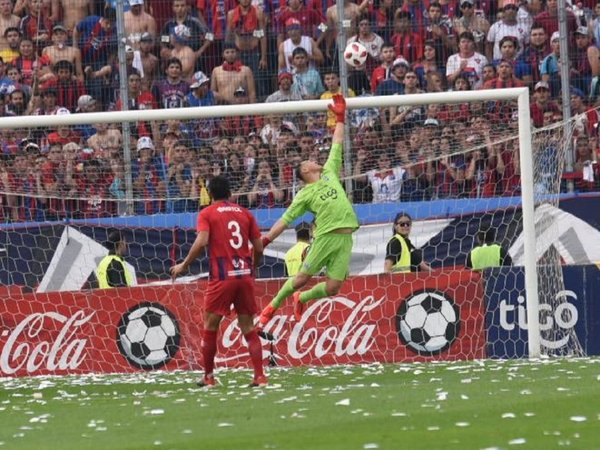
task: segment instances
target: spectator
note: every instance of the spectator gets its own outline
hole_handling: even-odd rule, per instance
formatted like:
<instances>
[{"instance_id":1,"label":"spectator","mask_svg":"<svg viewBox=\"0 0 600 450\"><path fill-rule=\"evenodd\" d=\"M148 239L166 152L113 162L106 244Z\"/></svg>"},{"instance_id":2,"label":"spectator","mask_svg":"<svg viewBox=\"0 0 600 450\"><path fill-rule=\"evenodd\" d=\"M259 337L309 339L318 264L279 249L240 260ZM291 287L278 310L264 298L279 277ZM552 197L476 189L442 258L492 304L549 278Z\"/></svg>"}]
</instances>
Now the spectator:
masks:
<instances>
[{"instance_id":1,"label":"spectator","mask_svg":"<svg viewBox=\"0 0 600 450\"><path fill-rule=\"evenodd\" d=\"M333 67L337 67L337 58L338 50L341 51L343 49L337 49L338 16L336 3L328 7L325 14L326 20L325 51L326 60L331 63ZM351 1L344 1L344 20L349 21L350 27L346 30L346 34L351 36L357 33L357 20L360 15L360 9L358 5Z\"/></svg>"},{"instance_id":2,"label":"spectator","mask_svg":"<svg viewBox=\"0 0 600 450\"><path fill-rule=\"evenodd\" d=\"M433 71L431 71L426 73L425 77L424 84L425 91L429 93L434 92L443 92L446 90L445 85L445 79L441 73Z\"/></svg>"},{"instance_id":3,"label":"spectator","mask_svg":"<svg viewBox=\"0 0 600 450\"><path fill-rule=\"evenodd\" d=\"M321 75L313 68L308 63L308 52L303 48L298 46L292 53L294 76L294 81L292 87L292 91L300 95L303 100L318 99L325 90L321 79Z\"/></svg>"},{"instance_id":4,"label":"spectator","mask_svg":"<svg viewBox=\"0 0 600 450\"><path fill-rule=\"evenodd\" d=\"M486 57L490 60L498 60L502 58L500 50L500 43L505 36L512 36L518 41L518 48L522 49L529 36L529 30L523 27L517 20L517 10L518 12L517 0L505 0L503 3L503 13L501 19L492 24L486 38Z\"/></svg>"},{"instance_id":5,"label":"spectator","mask_svg":"<svg viewBox=\"0 0 600 450\"><path fill-rule=\"evenodd\" d=\"M570 61L570 67L571 85L582 91L588 97L590 93L590 87L592 76L592 69L589 56L591 53L592 57L598 58L597 51L593 51L588 28L583 26L577 28L574 34L575 46L571 48L569 53Z\"/></svg>"},{"instance_id":6,"label":"spectator","mask_svg":"<svg viewBox=\"0 0 600 450\"><path fill-rule=\"evenodd\" d=\"M34 51L32 42L28 39L22 39L20 45L20 55L17 59L13 61L14 66L20 71L21 77L21 83L31 87L33 86L34 76L37 81L46 74L50 72L48 65L47 58L43 57L38 57Z\"/></svg>"},{"instance_id":7,"label":"spectator","mask_svg":"<svg viewBox=\"0 0 600 450\"><path fill-rule=\"evenodd\" d=\"M61 125L56 127L56 131L50 132L47 137L47 139L50 145L59 144L63 146L69 143L74 143L79 145L81 141L81 137L77 131L70 126L66 125ZM59 108L56 113L56 115L68 115L71 113L65 108Z\"/></svg>"},{"instance_id":8,"label":"spectator","mask_svg":"<svg viewBox=\"0 0 600 450\"><path fill-rule=\"evenodd\" d=\"M109 157L110 149L115 147L119 148L122 141L122 136L120 131L113 127L109 127L109 125L105 123L99 123L94 125L96 131L87 141L87 146L93 149L95 157L101 159L108 159Z\"/></svg>"},{"instance_id":9,"label":"spectator","mask_svg":"<svg viewBox=\"0 0 600 450\"><path fill-rule=\"evenodd\" d=\"M27 103L26 98L24 91L20 88L14 88L8 95L8 101L5 107L6 115L19 116L31 114L27 107Z\"/></svg>"},{"instance_id":10,"label":"spectator","mask_svg":"<svg viewBox=\"0 0 600 450\"><path fill-rule=\"evenodd\" d=\"M50 19L53 23L62 22L66 29L67 33L71 34L74 33L76 26L87 17L94 14L94 3L90 0L52 0L52 11Z\"/></svg>"},{"instance_id":11,"label":"spectator","mask_svg":"<svg viewBox=\"0 0 600 450\"><path fill-rule=\"evenodd\" d=\"M277 42L278 48L284 40L288 22L291 19L298 21L301 29L301 34L309 37L316 41L317 46L319 47L325 35L321 30L325 18L318 11L312 8L307 8L305 4L302 0L288 0L286 5L282 1L282 5L275 19L275 29L277 33Z\"/></svg>"},{"instance_id":12,"label":"spectator","mask_svg":"<svg viewBox=\"0 0 600 450\"><path fill-rule=\"evenodd\" d=\"M390 78L392 65L396 57L394 46L390 43L384 42L381 47L381 63L378 67L374 68L370 78L371 84L371 92L375 93L379 84L383 81Z\"/></svg>"},{"instance_id":13,"label":"spectator","mask_svg":"<svg viewBox=\"0 0 600 450\"><path fill-rule=\"evenodd\" d=\"M127 42L134 50L139 50L142 33L148 33L154 36L157 32L156 22L153 16L144 11L144 0L129 0L129 11L124 12L124 29Z\"/></svg>"},{"instance_id":14,"label":"spectator","mask_svg":"<svg viewBox=\"0 0 600 450\"><path fill-rule=\"evenodd\" d=\"M424 55L422 59L416 62L413 66L413 68L417 74L420 86L424 88L427 80L428 74L437 73L441 75L444 74L444 70L437 64L436 49L432 40L425 41L424 50Z\"/></svg>"},{"instance_id":15,"label":"spectator","mask_svg":"<svg viewBox=\"0 0 600 450\"><path fill-rule=\"evenodd\" d=\"M418 125L423 123L425 116L425 107L422 105L404 105L406 106L394 107L390 107L389 112L390 122L390 126L394 129L402 128L406 130L409 130ZM416 72L409 70L404 77L404 94L409 95L424 93L418 86L418 78Z\"/></svg>"},{"instance_id":16,"label":"spectator","mask_svg":"<svg viewBox=\"0 0 600 450\"><path fill-rule=\"evenodd\" d=\"M259 71L266 71L268 67L267 52L267 21L262 9L258 8L252 4L251 0L238 0L239 5L227 12L227 29L226 38L228 42L233 42L240 55L242 64L248 66L254 76L259 78L261 82L257 83L257 96L261 99L265 97L268 91L268 82L262 81L262 76L259 75Z\"/></svg>"},{"instance_id":17,"label":"spectator","mask_svg":"<svg viewBox=\"0 0 600 450\"><path fill-rule=\"evenodd\" d=\"M586 98L581 90L572 87L570 94L571 111L574 118L574 132L577 137L584 135L590 137L595 135L600 121L600 116L597 109L589 107L586 102Z\"/></svg>"},{"instance_id":18,"label":"spectator","mask_svg":"<svg viewBox=\"0 0 600 450\"><path fill-rule=\"evenodd\" d=\"M517 58L517 66L515 72L516 76L522 80L527 85L531 88L535 86L535 84L541 80L540 67L543 60L550 51L548 36L543 26L535 22L531 29L529 42L521 53Z\"/></svg>"},{"instance_id":19,"label":"spectator","mask_svg":"<svg viewBox=\"0 0 600 450\"><path fill-rule=\"evenodd\" d=\"M476 150L470 153L465 174L465 179L469 182L471 187L470 192L470 197L493 197L497 192L504 168L504 162L500 155L497 145L492 144L489 134L489 132L480 133L475 133L467 137L467 144Z\"/></svg>"},{"instance_id":20,"label":"spectator","mask_svg":"<svg viewBox=\"0 0 600 450\"><path fill-rule=\"evenodd\" d=\"M294 78L292 73L284 71L277 76L279 89L267 97L265 101L266 103L277 102L294 101L298 101L302 100L302 96L298 93L293 91L292 88ZM288 121L293 121L289 119L298 118L298 116L294 114L287 118Z\"/></svg>"},{"instance_id":21,"label":"spectator","mask_svg":"<svg viewBox=\"0 0 600 450\"><path fill-rule=\"evenodd\" d=\"M374 15L374 31L383 38L384 42L390 42L394 26L394 17L396 9L396 1L392 0L375 0L372 5L371 13Z\"/></svg>"},{"instance_id":22,"label":"spectator","mask_svg":"<svg viewBox=\"0 0 600 450\"><path fill-rule=\"evenodd\" d=\"M57 23L52 29L52 45L45 47L42 51L42 57L45 57L50 65L53 65L60 61L68 61L73 65L76 75L79 81L84 81L81 52L77 47L67 46L68 36L67 28L63 25ZM45 81L52 77L48 76L49 77L42 77L39 81Z\"/></svg>"},{"instance_id":23,"label":"spectator","mask_svg":"<svg viewBox=\"0 0 600 450\"><path fill-rule=\"evenodd\" d=\"M421 270L430 272L431 268L423 259L422 254L412 243L409 238L410 233L413 221L411 215L400 211L395 217L393 227L393 236L388 242L386 249L386 255L384 265L384 272L389 273L407 273Z\"/></svg>"},{"instance_id":24,"label":"spectator","mask_svg":"<svg viewBox=\"0 0 600 450\"><path fill-rule=\"evenodd\" d=\"M112 71L112 64L111 59L117 52L117 43L116 34L113 28L116 20L116 14L114 8L106 7L102 16L90 16L78 23L73 32L73 42L77 44L81 50L82 62L86 79L86 90L105 107L109 105L111 100L111 93L109 81Z\"/></svg>"},{"instance_id":25,"label":"spectator","mask_svg":"<svg viewBox=\"0 0 600 450\"><path fill-rule=\"evenodd\" d=\"M391 68L390 77L379 84L376 91L376 95L387 95L404 94L404 77L410 68L408 63L403 57L398 57L393 61Z\"/></svg>"},{"instance_id":26,"label":"spectator","mask_svg":"<svg viewBox=\"0 0 600 450\"><path fill-rule=\"evenodd\" d=\"M253 186L248 194L248 200L250 207L259 208L268 208L276 206L282 206L284 198L284 193L273 179L271 165L268 160L263 159L258 161L256 165L257 169L256 176Z\"/></svg>"},{"instance_id":27,"label":"spectator","mask_svg":"<svg viewBox=\"0 0 600 450\"><path fill-rule=\"evenodd\" d=\"M197 209L199 210L211 204L211 198L209 192L209 186L212 176L210 163L208 159L200 156L193 165L191 187L189 198L198 199ZM214 175L218 176L219 172Z\"/></svg>"},{"instance_id":28,"label":"spectator","mask_svg":"<svg viewBox=\"0 0 600 450\"><path fill-rule=\"evenodd\" d=\"M177 141L173 146L169 155L169 161L166 180L167 186L167 198L166 213L175 213L195 210L192 206L189 200L192 182L192 168L188 161L189 155L189 149L184 141Z\"/></svg>"},{"instance_id":29,"label":"spectator","mask_svg":"<svg viewBox=\"0 0 600 450\"><path fill-rule=\"evenodd\" d=\"M371 17L367 14L363 14L358 19L358 33L347 40L347 45L353 42L357 42L363 45L367 51L367 58L364 69L369 77L375 68L381 60L381 53L384 42L382 37L371 30Z\"/></svg>"},{"instance_id":30,"label":"spectator","mask_svg":"<svg viewBox=\"0 0 600 450\"><path fill-rule=\"evenodd\" d=\"M63 153L61 144L51 145L47 153L47 160L41 167L41 188L47 197L45 201L44 212L46 220L58 220L65 217L65 207L63 199L63 194L67 189L65 183L65 170L63 164Z\"/></svg>"},{"instance_id":31,"label":"spectator","mask_svg":"<svg viewBox=\"0 0 600 450\"><path fill-rule=\"evenodd\" d=\"M340 80L339 76L337 72L333 70L328 70L324 72L324 82L326 87L326 91L319 97L323 100L332 99L335 94L341 93ZM327 127L331 129L335 128L336 120L335 114L328 110L327 115ZM352 89L348 88L348 97L354 97L356 96Z\"/></svg>"},{"instance_id":32,"label":"spectator","mask_svg":"<svg viewBox=\"0 0 600 450\"><path fill-rule=\"evenodd\" d=\"M428 7L426 19L426 26L421 31L423 41L428 40L432 40L435 47L436 61L437 65L443 70L445 64L450 54L456 51L456 43L454 35L452 32L452 24L448 16L443 15L442 7L440 3L436 2L431 2Z\"/></svg>"},{"instance_id":33,"label":"spectator","mask_svg":"<svg viewBox=\"0 0 600 450\"><path fill-rule=\"evenodd\" d=\"M547 36L551 36L559 31L558 18L558 0L547 0L545 10L536 15L534 21L539 24L545 29ZM567 25L567 30L568 36L572 36L578 25L577 20L573 12L568 9L565 10ZM575 44L572 39L568 44Z\"/></svg>"},{"instance_id":34,"label":"spectator","mask_svg":"<svg viewBox=\"0 0 600 450\"><path fill-rule=\"evenodd\" d=\"M159 60L153 52L154 51L155 41L154 35L147 32L140 35L139 52L141 64L143 70L140 74L142 81L141 89L144 91L150 91L155 79L159 74Z\"/></svg>"},{"instance_id":35,"label":"spectator","mask_svg":"<svg viewBox=\"0 0 600 450\"><path fill-rule=\"evenodd\" d=\"M456 36L460 36L465 31L471 32L474 38L474 50L481 54L485 54L485 40L489 30L490 24L486 18L481 12L475 13L475 0L460 0L460 6L461 16L453 18L453 29Z\"/></svg>"},{"instance_id":36,"label":"spectator","mask_svg":"<svg viewBox=\"0 0 600 450\"><path fill-rule=\"evenodd\" d=\"M191 32L187 26L183 25L178 25L173 28L170 38L172 46L169 57L171 59L176 58L182 63L181 75L183 79L187 80L191 78L194 72L194 69L196 65L196 55L190 46Z\"/></svg>"},{"instance_id":37,"label":"spectator","mask_svg":"<svg viewBox=\"0 0 600 450\"><path fill-rule=\"evenodd\" d=\"M28 14L21 19L19 26L20 31L24 39L30 40L35 45L36 53L38 52L50 44L50 39L52 32L53 23L48 14L48 11L42 7L43 3L43 0L24 0L27 7Z\"/></svg>"},{"instance_id":38,"label":"spectator","mask_svg":"<svg viewBox=\"0 0 600 450\"><path fill-rule=\"evenodd\" d=\"M224 102L223 98L218 94L212 91L210 88L211 81L202 71L194 73L193 82L190 87L190 92L186 97L186 106L191 107L213 106ZM195 146L211 145L219 138L223 130L223 121L217 118L205 118L198 119L193 122L195 141Z\"/></svg>"},{"instance_id":39,"label":"spectator","mask_svg":"<svg viewBox=\"0 0 600 450\"><path fill-rule=\"evenodd\" d=\"M468 80L471 89L476 89L480 87L482 83L482 74L483 68L488 62L487 58L483 55L475 51L475 41L472 32L463 32L459 37L459 49L458 53L451 55L448 59L446 67L446 76L449 84L454 85L455 80L460 76Z\"/></svg>"},{"instance_id":40,"label":"spectator","mask_svg":"<svg viewBox=\"0 0 600 450\"><path fill-rule=\"evenodd\" d=\"M237 48L231 44L225 44L225 48L223 52L223 64L214 68L211 78L211 89L222 97L227 103L237 104L256 103L256 95L254 75L251 69L240 61Z\"/></svg>"},{"instance_id":41,"label":"spectator","mask_svg":"<svg viewBox=\"0 0 600 450\"><path fill-rule=\"evenodd\" d=\"M578 190L585 191L592 191L597 190L600 177L600 167L598 163L598 159L597 150L594 148L586 137L577 138L574 166L574 170L579 176L577 183Z\"/></svg>"},{"instance_id":42,"label":"spectator","mask_svg":"<svg viewBox=\"0 0 600 450\"><path fill-rule=\"evenodd\" d=\"M303 261L310 247L312 236L312 225L307 222L302 222L295 226L296 238L296 242L285 254L284 258L287 277L293 277L299 272Z\"/></svg>"},{"instance_id":43,"label":"spectator","mask_svg":"<svg viewBox=\"0 0 600 450\"><path fill-rule=\"evenodd\" d=\"M364 166L368 154L365 149L360 149L357 154L357 158L354 169L355 180L360 183L368 182L372 190L372 203L383 203L400 201L400 197L405 170L401 167L397 166L392 166L391 160L387 152L382 150L375 152L373 159L377 161L377 169L365 171Z\"/></svg>"},{"instance_id":44,"label":"spectator","mask_svg":"<svg viewBox=\"0 0 600 450\"><path fill-rule=\"evenodd\" d=\"M496 67L503 60L507 60L511 62L514 67L513 73L516 69L516 63L517 65L516 59L519 52L519 45L517 39L513 36L506 36L501 39L499 45L501 56L502 57L491 62ZM518 69L521 71L524 69Z\"/></svg>"},{"instance_id":45,"label":"spectator","mask_svg":"<svg viewBox=\"0 0 600 450\"><path fill-rule=\"evenodd\" d=\"M162 29L160 58L164 60L169 59L171 52L171 45L170 36L174 34L174 29L178 26L183 25L189 29L190 33L189 43L191 48L195 52L196 60L204 53L211 43L211 39L205 39L206 28L200 20L190 15L186 0L173 0L172 7L173 17L165 23ZM218 14L224 14L223 10Z\"/></svg>"},{"instance_id":46,"label":"spectator","mask_svg":"<svg viewBox=\"0 0 600 450\"><path fill-rule=\"evenodd\" d=\"M176 58L169 58L165 64L166 68L165 70L166 78L156 82L153 87L153 96L157 101L161 108L179 108L185 106L185 98L189 92L189 83L182 78L182 64L180 60Z\"/></svg>"},{"instance_id":47,"label":"spectator","mask_svg":"<svg viewBox=\"0 0 600 450\"><path fill-rule=\"evenodd\" d=\"M57 104L57 92L56 88L43 88L41 95L42 101L40 106L34 110L33 115L50 115L55 114L59 107Z\"/></svg>"},{"instance_id":48,"label":"spectator","mask_svg":"<svg viewBox=\"0 0 600 450\"><path fill-rule=\"evenodd\" d=\"M317 65L321 65L324 61L324 57L315 40L309 36L302 34L301 22L295 18L291 18L286 21L286 29L288 38L280 43L278 47L278 66L279 70L283 70L292 71L293 67L293 53L295 49L300 47L306 50L309 66L313 68ZM297 2L298 0L293 0Z\"/></svg>"},{"instance_id":49,"label":"spectator","mask_svg":"<svg viewBox=\"0 0 600 450\"><path fill-rule=\"evenodd\" d=\"M6 38L6 30L10 28L18 28L21 20L19 16L15 15L13 12L13 5L12 0L0 0L0 54L9 48L9 45ZM6 62L10 62L11 61L3 60Z\"/></svg>"},{"instance_id":50,"label":"spectator","mask_svg":"<svg viewBox=\"0 0 600 450\"><path fill-rule=\"evenodd\" d=\"M415 32L411 26L411 14L406 11L401 11L397 10L395 17L394 33L392 35L391 42L394 46L396 56L401 57L406 60L411 64L423 58L423 42L421 34L417 32Z\"/></svg>"},{"instance_id":51,"label":"spectator","mask_svg":"<svg viewBox=\"0 0 600 450\"><path fill-rule=\"evenodd\" d=\"M468 254L465 267L475 270L481 270L488 268L512 265L512 260L508 252L501 246L495 242L495 229L490 226L482 226L477 234L477 246Z\"/></svg>"},{"instance_id":52,"label":"spectator","mask_svg":"<svg viewBox=\"0 0 600 450\"><path fill-rule=\"evenodd\" d=\"M4 33L4 37L7 45L0 51L0 56L5 63L10 64L20 56L19 49L20 42L21 38L21 33L17 27L10 27L5 29Z\"/></svg>"},{"instance_id":53,"label":"spectator","mask_svg":"<svg viewBox=\"0 0 600 450\"><path fill-rule=\"evenodd\" d=\"M77 107L77 101L80 96L86 94L86 91L82 83L74 77L74 69L72 63L65 60L57 62L53 68L56 78L50 80L43 84L44 89L55 89L57 93L57 101L58 105L67 108L70 112L75 112Z\"/></svg>"},{"instance_id":54,"label":"spectator","mask_svg":"<svg viewBox=\"0 0 600 450\"><path fill-rule=\"evenodd\" d=\"M438 147L433 149L433 158L428 161L428 170L430 173L430 185L434 188L433 198L461 198L466 196L465 183L465 169L466 167L464 155L461 154L453 155L459 147L458 143L452 138L446 137L440 137Z\"/></svg>"},{"instance_id":55,"label":"spectator","mask_svg":"<svg viewBox=\"0 0 600 450\"><path fill-rule=\"evenodd\" d=\"M155 214L164 211L164 205L161 199L164 198L166 186L165 184L166 166L162 155L156 155L154 143L150 137L140 137L137 142L137 157L132 163L132 176L134 195L137 198L142 199L134 201L134 209L136 214Z\"/></svg>"},{"instance_id":56,"label":"spectator","mask_svg":"<svg viewBox=\"0 0 600 450\"><path fill-rule=\"evenodd\" d=\"M561 83L560 80L560 68L559 64L560 52L560 37L558 32L555 32L551 37L550 44L551 42L551 53L545 57L540 66L541 79L549 85L550 89L550 93L553 98L558 97Z\"/></svg>"}]
</instances>

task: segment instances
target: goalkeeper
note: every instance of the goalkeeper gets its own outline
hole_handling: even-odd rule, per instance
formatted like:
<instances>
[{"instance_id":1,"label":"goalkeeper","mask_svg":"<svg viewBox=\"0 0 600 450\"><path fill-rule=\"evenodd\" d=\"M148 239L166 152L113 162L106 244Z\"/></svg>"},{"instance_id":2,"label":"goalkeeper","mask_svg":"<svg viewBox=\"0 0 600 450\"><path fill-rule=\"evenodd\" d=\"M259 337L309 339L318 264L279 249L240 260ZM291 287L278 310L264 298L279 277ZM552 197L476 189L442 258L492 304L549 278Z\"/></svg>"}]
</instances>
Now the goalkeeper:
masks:
<instances>
[{"instance_id":1,"label":"goalkeeper","mask_svg":"<svg viewBox=\"0 0 600 450\"><path fill-rule=\"evenodd\" d=\"M294 304L294 314L297 321L301 318L304 306L309 301L336 295L348 273L353 241L352 234L359 226L357 217L343 187L339 177L342 161L342 148L346 105L344 97L340 94L333 96L333 104L327 107L336 115L336 124L329 156L323 167L311 160L303 161L296 169L298 178L302 179L305 185L298 193L291 204L282 216L262 238L263 245L267 245L279 236L293 221L307 212L312 212L315 216L316 231L312 245L298 273L292 278L288 279L269 305L263 310L259 319L261 326L266 325L286 298L293 294ZM306 285L312 276L318 273L324 266L326 270L326 281L319 283L310 289L301 293L299 289Z\"/></svg>"}]
</instances>

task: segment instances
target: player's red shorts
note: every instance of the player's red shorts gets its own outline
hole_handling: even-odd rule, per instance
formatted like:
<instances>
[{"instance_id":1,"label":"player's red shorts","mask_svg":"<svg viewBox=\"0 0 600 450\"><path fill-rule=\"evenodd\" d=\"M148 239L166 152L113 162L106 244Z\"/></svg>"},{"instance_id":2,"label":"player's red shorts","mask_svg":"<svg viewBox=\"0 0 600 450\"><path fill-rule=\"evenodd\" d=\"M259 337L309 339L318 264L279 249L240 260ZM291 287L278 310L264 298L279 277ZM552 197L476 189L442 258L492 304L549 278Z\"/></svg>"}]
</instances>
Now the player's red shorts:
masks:
<instances>
[{"instance_id":1,"label":"player's red shorts","mask_svg":"<svg viewBox=\"0 0 600 450\"><path fill-rule=\"evenodd\" d=\"M205 311L211 312L223 316L228 315L231 311L232 303L237 314L253 315L258 312L255 300L254 278L245 278L243 279L237 279L209 281L205 294L204 305Z\"/></svg>"}]
</instances>

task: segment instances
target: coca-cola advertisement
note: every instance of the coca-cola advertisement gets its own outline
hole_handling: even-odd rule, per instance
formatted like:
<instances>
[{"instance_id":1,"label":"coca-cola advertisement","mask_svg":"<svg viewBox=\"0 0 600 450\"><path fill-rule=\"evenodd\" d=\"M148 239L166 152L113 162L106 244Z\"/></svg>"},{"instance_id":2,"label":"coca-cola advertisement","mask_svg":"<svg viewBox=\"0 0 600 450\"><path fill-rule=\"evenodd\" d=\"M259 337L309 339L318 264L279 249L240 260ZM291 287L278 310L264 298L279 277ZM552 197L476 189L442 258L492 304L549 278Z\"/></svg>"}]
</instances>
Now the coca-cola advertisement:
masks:
<instances>
[{"instance_id":1,"label":"coca-cola advertisement","mask_svg":"<svg viewBox=\"0 0 600 450\"><path fill-rule=\"evenodd\" d=\"M466 270L425 274L388 274L350 277L338 296L309 303L299 321L294 319L291 299L281 308L262 333L265 361L282 366L315 365L373 362L397 362L483 358L485 349L483 293L479 274ZM202 322L202 304L205 281L195 283L58 293L14 295L0 303L0 371L3 376L26 376L48 374L76 374L96 372L128 372L144 370L201 369L200 341ZM233 314L222 321L216 365L222 367L246 367L250 365L242 335ZM285 280L257 281L256 293L259 306L267 305Z\"/></svg>"}]
</instances>

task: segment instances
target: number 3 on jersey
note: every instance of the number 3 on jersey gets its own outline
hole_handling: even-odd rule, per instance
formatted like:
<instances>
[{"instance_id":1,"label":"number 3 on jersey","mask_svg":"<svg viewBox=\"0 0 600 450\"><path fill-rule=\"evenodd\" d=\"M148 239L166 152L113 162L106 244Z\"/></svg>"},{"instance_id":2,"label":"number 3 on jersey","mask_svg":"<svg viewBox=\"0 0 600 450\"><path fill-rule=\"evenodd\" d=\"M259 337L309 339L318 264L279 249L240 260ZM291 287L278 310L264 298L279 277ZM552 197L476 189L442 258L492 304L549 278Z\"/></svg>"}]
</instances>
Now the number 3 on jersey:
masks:
<instances>
[{"instance_id":1,"label":"number 3 on jersey","mask_svg":"<svg viewBox=\"0 0 600 450\"><path fill-rule=\"evenodd\" d=\"M237 249L241 248L243 242L243 238L240 232L241 229L239 223L236 221L230 221L227 226L231 233L231 238L228 240L232 248Z\"/></svg>"}]
</instances>

